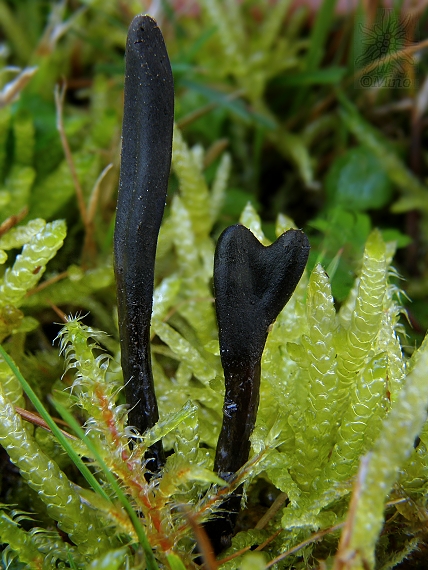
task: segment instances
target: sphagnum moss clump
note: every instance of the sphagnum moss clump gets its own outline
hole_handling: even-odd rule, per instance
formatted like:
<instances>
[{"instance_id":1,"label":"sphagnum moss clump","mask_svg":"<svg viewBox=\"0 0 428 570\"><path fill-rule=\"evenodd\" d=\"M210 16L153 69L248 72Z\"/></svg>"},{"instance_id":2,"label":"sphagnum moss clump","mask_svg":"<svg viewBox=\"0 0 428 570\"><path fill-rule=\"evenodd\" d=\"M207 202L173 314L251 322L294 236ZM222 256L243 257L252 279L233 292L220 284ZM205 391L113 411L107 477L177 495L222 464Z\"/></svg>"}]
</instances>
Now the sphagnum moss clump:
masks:
<instances>
[{"instance_id":1,"label":"sphagnum moss clump","mask_svg":"<svg viewBox=\"0 0 428 570\"><path fill-rule=\"evenodd\" d=\"M58 382L53 391L57 404L72 425L71 410L81 421L68 445L90 468L89 486L67 466L60 470L54 453L21 417L26 404L21 385L36 402L18 369L25 368L25 358L20 352L26 333L38 324L24 312L40 300L40 292L27 297L62 244L65 236L65 223L33 219L1 236L0 261L7 262L7 250L23 247L14 264L9 265L0 284L0 328L3 344L0 361L0 441L24 480L45 504L47 511L29 521L8 505L0 507L0 542L5 543L4 566L22 564L29 568L174 568L194 568L199 555L194 538L210 566L210 558L201 536L201 525L223 514L224 501L241 486L251 500L254 486L266 480L281 494L267 516L233 536L231 548L219 557L237 555L221 566L225 568L260 568L279 559L283 568L318 568L321 559L331 567L343 569L391 568L416 548L423 537L416 523L425 508L428 473L428 429L426 421L428 340L409 359L404 355L401 342L399 290L391 282L391 247L375 229L367 241L360 271L348 299L337 314L328 276L320 265L302 276L291 299L278 316L268 336L261 363L260 404L251 441L250 458L227 487L214 471L215 449L221 427L224 384L212 296L214 243L210 233L217 218L227 182L230 158L222 158L211 189L203 178L201 148L192 151L176 128L172 165L181 189L160 229L157 262L168 269L159 275L154 293L151 330L153 375L160 419L141 434L134 428L124 405L118 336L107 338L78 318L68 317L60 336L69 388L58 395ZM84 274L84 287L67 280L50 286L50 294L65 303L77 296L86 307L87 295L112 284L112 267L102 266ZM388 532L379 537L387 508L387 531L402 512L408 524L408 536L397 539L387 549ZM33 172L19 163L9 176L24 202ZM240 220L265 245L269 245L255 210L247 205ZM164 465L155 470L146 451L162 441L168 455ZM277 237L293 225L281 214L277 221ZM264 544L263 553L238 554L239 549ZM346 524L341 542L337 533L341 524ZM200 218L194 204L200 205L206 215Z\"/></svg>"},{"instance_id":2,"label":"sphagnum moss clump","mask_svg":"<svg viewBox=\"0 0 428 570\"><path fill-rule=\"evenodd\" d=\"M350 318L340 319L334 307L327 274L317 265L308 279L305 274L288 305L283 309L271 331L262 359L261 403L253 436L249 468L244 468L239 482L247 485L261 474L288 496L290 503L282 507L263 530L239 532L232 540L230 555L244 544L257 544L280 528L285 529L265 550L265 562L319 530L346 520L348 498L361 456L373 449L373 460L391 469L376 503L366 503L362 522L374 516L376 521L355 538L355 543L371 565L384 504L399 478L399 487L420 505L428 463L423 415L411 413L413 422L404 421L400 412L421 389L411 388L412 378L422 381L426 357L426 341L408 363L399 347L400 332L397 318L387 319L385 314L397 315L400 310L394 288L389 282L389 265L385 260L385 247L377 231L368 240L356 290L346 307ZM187 567L192 566L193 533L186 512L199 524L211 517L224 498L213 470L213 449L219 429L222 403L220 358L213 339L202 345L197 330L184 315L200 313L199 302L183 308L183 302L192 297L192 282L186 279L188 264L199 269L194 285L195 299L202 285L208 290L211 277L205 269L205 249L183 217L183 227L195 246L188 260L183 250L172 275L165 277L155 289L153 333L162 337L164 349L159 352L154 344L153 365L161 421L141 437L127 426L126 413L120 400L121 383L114 358L102 353L102 334L71 318L60 335L68 366L68 375L75 373L74 387L62 395L86 418L86 430L138 514L158 563L164 563L168 554L175 553ZM138 565L138 537L124 510L115 502L115 492L96 468L96 473L113 504L75 485L38 447L31 430L25 429L14 407L19 401L14 376L5 362L2 366L2 443L26 480L47 504L48 514L66 532L77 549L59 549L60 535L47 533L42 545L6 511L0 537L10 545L6 554L28 562L31 551L35 561L47 558L50 547L67 566L69 555L80 568L107 550L131 567ZM144 474L151 464L142 462L145 450L161 438L172 452L159 476L147 482ZM344 354L357 353L349 365L349 390L344 399L336 354L341 353L342 370L347 370ZM172 377L163 367L164 350L179 365ZM395 432L404 440L399 458L395 447L386 444ZM247 208L245 216L252 226L260 222L254 210ZM368 497L381 482L376 476L367 489ZM79 445L75 447L96 466L96 459ZM322 547L310 546L305 555L307 560ZM421 433L421 441L415 451L412 446L415 433ZM17 527L16 540L9 540L11 523ZM174 306L177 312L168 325L164 320ZM239 567L240 556L227 566ZM411 371L409 379L401 377L406 369ZM394 398L389 398L390 386L394 386ZM131 436L134 442L132 449L127 445ZM306 566L294 558L294 565ZM403 554L410 545L403 543Z\"/></svg>"}]
</instances>

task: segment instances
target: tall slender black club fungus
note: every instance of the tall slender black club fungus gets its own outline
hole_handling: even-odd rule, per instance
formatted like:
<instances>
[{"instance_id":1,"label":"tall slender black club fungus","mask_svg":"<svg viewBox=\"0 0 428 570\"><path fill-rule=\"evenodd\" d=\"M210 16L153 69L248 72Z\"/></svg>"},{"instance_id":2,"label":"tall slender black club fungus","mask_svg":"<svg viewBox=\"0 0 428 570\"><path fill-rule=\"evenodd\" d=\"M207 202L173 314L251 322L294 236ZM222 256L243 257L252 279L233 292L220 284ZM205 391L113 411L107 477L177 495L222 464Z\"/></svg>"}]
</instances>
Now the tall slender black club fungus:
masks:
<instances>
[{"instance_id":1,"label":"tall slender black club fungus","mask_svg":"<svg viewBox=\"0 0 428 570\"><path fill-rule=\"evenodd\" d=\"M254 428L259 401L261 359L270 326L288 301L299 281L306 265L310 248L306 235L301 230L290 230L283 234L270 246L264 247L247 227L236 225L226 229L219 238L216 249L214 265L214 279L216 311L219 328L220 353L225 379L225 397L223 411L223 422L217 446L214 468L223 479L231 480L236 472L248 460L250 448L250 436ZM240 498L237 492L222 504L224 515L208 523L206 529L217 553L228 546L240 505Z\"/></svg>"},{"instance_id":2,"label":"tall slender black club fungus","mask_svg":"<svg viewBox=\"0 0 428 570\"><path fill-rule=\"evenodd\" d=\"M174 104L174 85L169 59L161 32L154 20L148 16L136 16L131 24L128 33L126 48L126 63L120 180L114 240L115 275L116 275L121 356L127 402L130 408L129 423L142 432L154 425L159 418L151 365L150 342L150 325L153 298L155 257L158 235L164 209L171 163ZM157 471L164 463L163 443L159 442L153 446L148 454L152 459L148 465L150 471Z\"/></svg>"}]
</instances>

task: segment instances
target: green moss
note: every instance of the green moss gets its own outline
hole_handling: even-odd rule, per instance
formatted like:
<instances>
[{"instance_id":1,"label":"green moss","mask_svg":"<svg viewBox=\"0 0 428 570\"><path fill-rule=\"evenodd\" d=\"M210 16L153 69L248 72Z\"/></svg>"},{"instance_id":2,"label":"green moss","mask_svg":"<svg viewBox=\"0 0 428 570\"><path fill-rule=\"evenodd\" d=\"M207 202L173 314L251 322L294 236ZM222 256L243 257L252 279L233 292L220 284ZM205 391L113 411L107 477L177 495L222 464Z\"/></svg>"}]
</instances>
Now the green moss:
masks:
<instances>
[{"instance_id":1,"label":"green moss","mask_svg":"<svg viewBox=\"0 0 428 570\"><path fill-rule=\"evenodd\" d=\"M19 382L5 361L0 359L0 441L16 468L13 483L34 489L46 507L29 520L3 506L0 515L0 539L5 545L3 559L32 568L168 568L194 568L196 527L217 514L228 491L212 470L214 451L221 424L224 388L212 291L213 257L217 235L225 225L241 221L265 244L294 225L290 217L276 212L288 204L307 223L301 209L320 201L326 158L349 149L347 130L375 154L389 180L402 192L395 210L418 206L423 217L427 203L420 200L425 187L377 132L344 97L340 118L330 110L318 118L304 117L315 104L306 87L316 84L328 101L333 92L320 87L344 75L318 66L328 24L319 19L316 36L303 37L301 12L290 14L282 27L287 0L249 17L237 2L228 9L218 0L204 0L201 22L211 27L202 41L196 34L200 21L190 19L170 29L180 114L191 101L221 107L195 127L184 124L174 130L173 178L158 247L151 336L155 385L161 420L144 435L128 426L121 371L111 248L118 169L122 55L127 18L115 2L89 3L76 20L57 10L49 28L67 32L60 43L47 33L37 58L39 69L19 100L0 109L0 336L4 349L9 353L52 415L51 396L78 419L88 439L78 433L69 443L90 469L98 483L92 491L56 443L22 418L20 408L33 411ZM263 356L260 403L250 459L239 475L249 504L256 511L254 523L237 533L224 557L261 544L277 533L261 553L240 554L221 567L260 569L290 548L279 567L300 570L338 563L344 547L332 525L347 524L349 557L347 569L392 568L415 549L421 539L420 516L426 509L428 470L428 425L424 419L428 396L425 379L427 340L411 356L401 320L404 298L396 284L397 274L391 265L395 246L381 236L404 234L372 230L372 213L350 213L332 197L331 209L320 209L313 223L311 270L306 272L270 331ZM70 101L79 100L81 106L65 105L64 123L89 218L81 221L75 199L75 185L54 129L53 83L74 58L92 75L92 86L72 90ZM28 1L15 15L6 9L5 35L22 61L32 52L31 39L41 37L43 16L37 3ZM289 178L282 185L283 196L269 194L270 166L261 169L262 149L277 152ZM169 455L163 472L148 481L144 451L161 438ZM257 524L267 509L257 495L262 481L284 494L259 528ZM59 330L51 305L66 313L90 315L67 318L59 334L65 362L59 372L60 347L51 345ZM13 33L26 8L33 11L26 42L20 49ZM220 154L210 131L229 137L229 153ZM226 200L227 194L251 202L240 211ZM200 69L213 85L201 87L195 98ZM156 560L145 559L144 532ZM97 187L96 179L111 161L114 166ZM138 516L132 521L119 490ZM263 203L263 220L250 203ZM89 63L96 53L99 63L95 70ZM205 150L199 143L200 138L214 146ZM303 185L314 193L308 201ZM89 256L87 234L93 238ZM423 277L417 290L426 291Z\"/></svg>"}]
</instances>

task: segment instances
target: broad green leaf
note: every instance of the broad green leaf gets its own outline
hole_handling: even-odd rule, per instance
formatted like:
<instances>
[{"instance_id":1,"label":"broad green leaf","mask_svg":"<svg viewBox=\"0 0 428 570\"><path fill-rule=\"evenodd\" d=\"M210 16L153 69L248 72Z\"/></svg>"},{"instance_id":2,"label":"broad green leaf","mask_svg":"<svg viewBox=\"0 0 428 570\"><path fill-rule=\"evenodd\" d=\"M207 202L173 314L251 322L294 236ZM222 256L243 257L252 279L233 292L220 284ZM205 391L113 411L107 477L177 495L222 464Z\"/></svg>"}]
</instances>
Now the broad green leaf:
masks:
<instances>
[{"instance_id":1,"label":"broad green leaf","mask_svg":"<svg viewBox=\"0 0 428 570\"><path fill-rule=\"evenodd\" d=\"M351 210L364 211L370 209L378 209L384 206L390 201L392 193L391 183L381 164L378 159L367 146L359 146L349 150L334 161L326 177L326 188L329 206L341 206Z\"/></svg>"}]
</instances>

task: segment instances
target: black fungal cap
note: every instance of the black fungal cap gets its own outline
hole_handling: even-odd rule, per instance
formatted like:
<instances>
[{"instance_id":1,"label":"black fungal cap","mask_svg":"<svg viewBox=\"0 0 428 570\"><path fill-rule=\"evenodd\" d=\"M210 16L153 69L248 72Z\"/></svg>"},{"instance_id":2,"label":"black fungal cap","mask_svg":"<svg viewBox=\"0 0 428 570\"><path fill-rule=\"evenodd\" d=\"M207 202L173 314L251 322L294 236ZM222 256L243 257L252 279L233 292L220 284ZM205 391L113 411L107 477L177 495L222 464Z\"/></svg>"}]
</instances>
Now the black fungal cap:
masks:
<instances>
[{"instance_id":1,"label":"black fungal cap","mask_svg":"<svg viewBox=\"0 0 428 570\"><path fill-rule=\"evenodd\" d=\"M261 244L249 229L241 225L235 225L226 229L219 238L215 256L214 280L217 318L219 327L220 348L222 361L229 366L242 366L242 363L254 363L260 360L263 351L269 328L290 298L304 270L310 250L309 242L305 234L299 230L290 230L283 234L271 245L266 247Z\"/></svg>"}]
</instances>

